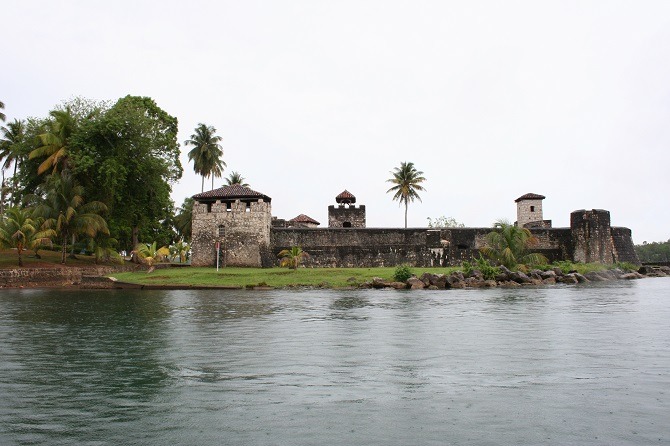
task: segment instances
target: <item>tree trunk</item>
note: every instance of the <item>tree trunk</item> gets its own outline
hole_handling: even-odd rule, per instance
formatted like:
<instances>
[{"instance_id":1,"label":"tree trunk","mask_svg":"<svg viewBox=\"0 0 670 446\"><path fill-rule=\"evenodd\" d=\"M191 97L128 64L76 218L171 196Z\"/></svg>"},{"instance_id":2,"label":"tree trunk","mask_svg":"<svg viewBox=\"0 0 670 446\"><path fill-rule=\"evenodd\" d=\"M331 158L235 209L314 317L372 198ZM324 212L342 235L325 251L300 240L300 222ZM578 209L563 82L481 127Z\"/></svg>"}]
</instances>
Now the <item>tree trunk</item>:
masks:
<instances>
[{"instance_id":1,"label":"tree trunk","mask_svg":"<svg viewBox=\"0 0 670 446\"><path fill-rule=\"evenodd\" d=\"M408 204L409 203L405 202L405 229L407 229L407 216Z\"/></svg>"},{"instance_id":2,"label":"tree trunk","mask_svg":"<svg viewBox=\"0 0 670 446\"><path fill-rule=\"evenodd\" d=\"M132 228L132 248L133 250L136 249L136 248L139 243L138 235L139 233L139 228L135 226L135 227Z\"/></svg>"},{"instance_id":3,"label":"tree trunk","mask_svg":"<svg viewBox=\"0 0 670 446\"><path fill-rule=\"evenodd\" d=\"M204 192L204 181L205 177L203 173L202 178L201 192Z\"/></svg>"},{"instance_id":4,"label":"tree trunk","mask_svg":"<svg viewBox=\"0 0 670 446\"><path fill-rule=\"evenodd\" d=\"M211 175L212 181L212 186L211 190L214 190L214 178L213 174Z\"/></svg>"},{"instance_id":5,"label":"tree trunk","mask_svg":"<svg viewBox=\"0 0 670 446\"><path fill-rule=\"evenodd\" d=\"M21 248L17 248L18 258L18 265L19 267L23 267L22 253L22 249Z\"/></svg>"},{"instance_id":6,"label":"tree trunk","mask_svg":"<svg viewBox=\"0 0 670 446\"><path fill-rule=\"evenodd\" d=\"M14 160L14 171L12 179L13 186L12 189L12 203L15 207L16 206L18 205L17 196L18 198L17 189L17 179L16 174L17 170L18 160Z\"/></svg>"},{"instance_id":7,"label":"tree trunk","mask_svg":"<svg viewBox=\"0 0 670 446\"><path fill-rule=\"evenodd\" d=\"M65 264L66 262L67 248L67 235L68 234L64 235L62 239L61 256L61 264Z\"/></svg>"}]
</instances>

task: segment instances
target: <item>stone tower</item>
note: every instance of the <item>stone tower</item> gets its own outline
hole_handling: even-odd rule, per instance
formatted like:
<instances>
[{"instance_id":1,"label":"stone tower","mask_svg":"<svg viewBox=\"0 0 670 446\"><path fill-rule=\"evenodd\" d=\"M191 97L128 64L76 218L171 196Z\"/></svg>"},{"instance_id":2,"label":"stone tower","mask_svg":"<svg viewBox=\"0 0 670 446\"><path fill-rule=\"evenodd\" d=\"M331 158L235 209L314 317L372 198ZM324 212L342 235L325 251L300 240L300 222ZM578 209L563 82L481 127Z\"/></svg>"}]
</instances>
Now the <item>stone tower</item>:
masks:
<instances>
[{"instance_id":1,"label":"stone tower","mask_svg":"<svg viewBox=\"0 0 670 446\"><path fill-rule=\"evenodd\" d=\"M332 205L328 206L328 224L329 228L366 228L366 214L364 205L355 206L356 200L356 196L345 190L336 197L337 207Z\"/></svg>"},{"instance_id":2,"label":"stone tower","mask_svg":"<svg viewBox=\"0 0 670 446\"><path fill-rule=\"evenodd\" d=\"M551 228L551 220L543 220L542 200L546 198L545 196L532 193L528 193L516 199L517 207L517 220L515 224L519 227L526 228Z\"/></svg>"},{"instance_id":3,"label":"stone tower","mask_svg":"<svg viewBox=\"0 0 670 446\"><path fill-rule=\"evenodd\" d=\"M577 262L589 263L590 262L598 262L608 264L615 262L613 246L612 234L610 222L610 212L606 210L595 209L591 210L580 210L572 212L570 218L570 228L574 247L573 260Z\"/></svg>"},{"instance_id":4,"label":"stone tower","mask_svg":"<svg viewBox=\"0 0 670 446\"><path fill-rule=\"evenodd\" d=\"M270 253L271 198L263 194L239 185L232 185L193 195L194 203L192 220L191 265L196 266L216 266L218 248L219 266L272 266L274 260Z\"/></svg>"}]
</instances>

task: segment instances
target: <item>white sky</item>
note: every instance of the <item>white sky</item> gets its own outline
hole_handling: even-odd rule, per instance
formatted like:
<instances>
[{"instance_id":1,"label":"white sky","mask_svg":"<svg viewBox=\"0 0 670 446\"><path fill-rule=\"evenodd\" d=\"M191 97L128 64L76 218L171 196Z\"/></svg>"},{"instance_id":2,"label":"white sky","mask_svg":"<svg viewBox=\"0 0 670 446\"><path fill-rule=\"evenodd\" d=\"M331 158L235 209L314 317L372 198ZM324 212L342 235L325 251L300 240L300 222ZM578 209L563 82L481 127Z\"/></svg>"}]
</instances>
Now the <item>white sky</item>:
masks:
<instances>
[{"instance_id":1,"label":"white sky","mask_svg":"<svg viewBox=\"0 0 670 446\"><path fill-rule=\"evenodd\" d=\"M74 96L115 100L128 94L152 97L165 111L179 119L181 144L200 121L214 126L222 137L227 171L240 171L254 189L272 197L273 215L289 219L303 212L327 226L327 207L345 187L367 206L368 227L403 226L403 210L386 192L391 170L403 161L412 161L428 180L422 201L409 205L409 226L426 226L428 217L451 216L469 226L489 226L498 218L516 219L515 199L529 191L545 195L544 218L566 227L572 210L597 208L610 210L613 225L631 227L635 243L667 240L670 236L670 207L670 1L393 1L296 1L57 1L7 0L0 7L4 39L0 55L0 96L8 119L45 115L57 104ZM200 191L201 179L194 174L182 144L183 179L172 188L175 204Z\"/></svg>"}]
</instances>

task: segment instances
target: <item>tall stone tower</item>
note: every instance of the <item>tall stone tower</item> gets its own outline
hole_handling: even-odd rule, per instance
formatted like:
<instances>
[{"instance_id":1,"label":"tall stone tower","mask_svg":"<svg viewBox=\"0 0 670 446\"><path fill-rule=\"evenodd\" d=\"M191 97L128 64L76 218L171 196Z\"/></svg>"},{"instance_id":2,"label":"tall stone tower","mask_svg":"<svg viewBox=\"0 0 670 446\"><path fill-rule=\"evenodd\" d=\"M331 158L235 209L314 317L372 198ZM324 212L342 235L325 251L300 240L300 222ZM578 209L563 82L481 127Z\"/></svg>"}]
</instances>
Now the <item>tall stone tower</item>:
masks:
<instances>
[{"instance_id":1,"label":"tall stone tower","mask_svg":"<svg viewBox=\"0 0 670 446\"><path fill-rule=\"evenodd\" d=\"M192 266L216 266L218 249L219 266L272 266L274 260L270 254L271 197L239 185L232 185L201 193L193 196L194 201L192 223L191 262Z\"/></svg>"},{"instance_id":2,"label":"tall stone tower","mask_svg":"<svg viewBox=\"0 0 670 446\"><path fill-rule=\"evenodd\" d=\"M336 197L337 207L332 205L328 206L328 224L329 228L366 228L366 213L364 205L355 206L356 200L356 196L345 190Z\"/></svg>"},{"instance_id":3,"label":"tall stone tower","mask_svg":"<svg viewBox=\"0 0 670 446\"><path fill-rule=\"evenodd\" d=\"M543 220L542 200L546 198L545 196L532 193L528 193L516 199L517 207L517 220L515 224L519 227L526 228L551 228L551 220Z\"/></svg>"},{"instance_id":4,"label":"tall stone tower","mask_svg":"<svg viewBox=\"0 0 670 446\"><path fill-rule=\"evenodd\" d=\"M592 210L580 210L571 212L570 225L574 249L573 260L577 262L598 262L608 264L615 262L609 210L594 209Z\"/></svg>"}]
</instances>

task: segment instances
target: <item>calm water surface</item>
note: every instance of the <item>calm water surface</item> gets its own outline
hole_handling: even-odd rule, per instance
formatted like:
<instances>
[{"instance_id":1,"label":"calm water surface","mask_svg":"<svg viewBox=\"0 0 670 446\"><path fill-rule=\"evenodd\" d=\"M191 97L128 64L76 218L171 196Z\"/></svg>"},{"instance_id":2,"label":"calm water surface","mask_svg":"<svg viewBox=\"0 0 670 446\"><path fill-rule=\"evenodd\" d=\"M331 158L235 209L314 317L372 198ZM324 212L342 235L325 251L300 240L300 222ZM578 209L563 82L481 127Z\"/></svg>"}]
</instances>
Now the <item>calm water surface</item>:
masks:
<instances>
[{"instance_id":1,"label":"calm water surface","mask_svg":"<svg viewBox=\"0 0 670 446\"><path fill-rule=\"evenodd\" d=\"M639 444L670 444L670 279L660 278L595 286L418 292L378 291L102 291L0 290L0 445L358 445Z\"/></svg>"}]
</instances>

